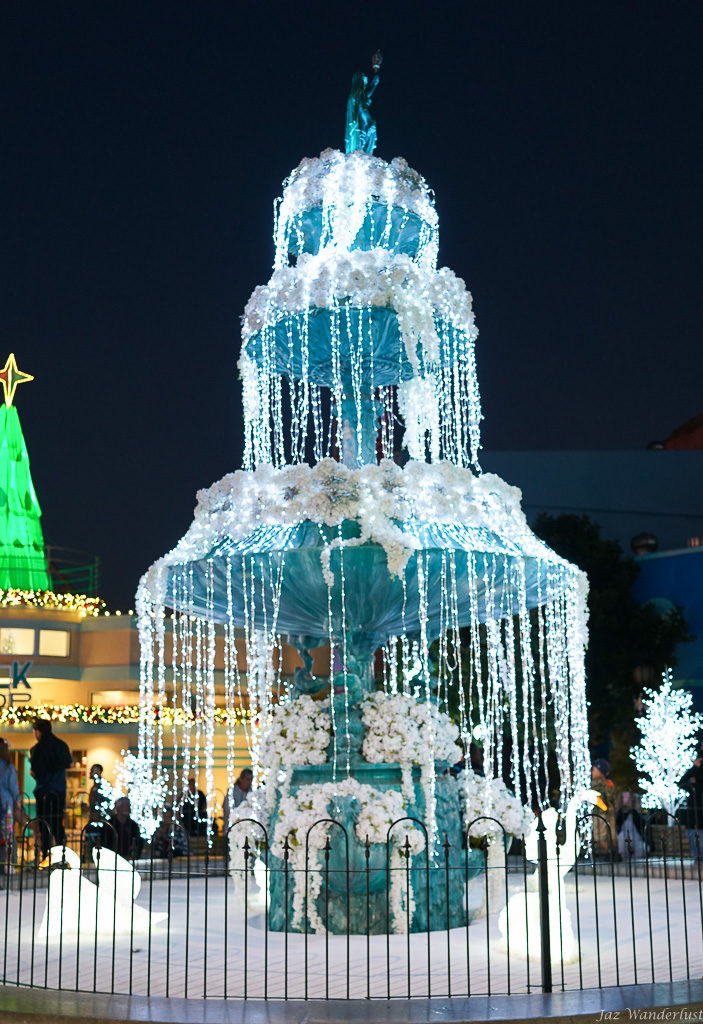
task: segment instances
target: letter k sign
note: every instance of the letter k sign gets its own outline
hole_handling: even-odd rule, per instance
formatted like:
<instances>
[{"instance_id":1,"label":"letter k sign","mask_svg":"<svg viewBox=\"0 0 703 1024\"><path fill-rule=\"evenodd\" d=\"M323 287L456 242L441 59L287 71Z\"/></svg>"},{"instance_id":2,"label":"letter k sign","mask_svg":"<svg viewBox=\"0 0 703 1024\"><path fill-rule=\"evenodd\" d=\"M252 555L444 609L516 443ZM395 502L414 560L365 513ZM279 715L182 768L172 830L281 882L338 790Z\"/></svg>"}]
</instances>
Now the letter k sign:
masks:
<instances>
[{"instance_id":1,"label":"letter k sign","mask_svg":"<svg viewBox=\"0 0 703 1024\"><path fill-rule=\"evenodd\" d=\"M26 662L20 670L19 662L13 661L10 676L7 682L0 682L0 690L7 690L7 695L0 694L0 707L12 707L14 703L25 704L31 700L31 686L27 678L27 673L32 665L31 661Z\"/></svg>"},{"instance_id":2,"label":"letter k sign","mask_svg":"<svg viewBox=\"0 0 703 1024\"><path fill-rule=\"evenodd\" d=\"M21 685L28 690L31 690L31 686L26 677L28 671L32 665L32 661L27 661L20 671L19 661L13 661L12 668L12 689L15 690Z\"/></svg>"}]
</instances>

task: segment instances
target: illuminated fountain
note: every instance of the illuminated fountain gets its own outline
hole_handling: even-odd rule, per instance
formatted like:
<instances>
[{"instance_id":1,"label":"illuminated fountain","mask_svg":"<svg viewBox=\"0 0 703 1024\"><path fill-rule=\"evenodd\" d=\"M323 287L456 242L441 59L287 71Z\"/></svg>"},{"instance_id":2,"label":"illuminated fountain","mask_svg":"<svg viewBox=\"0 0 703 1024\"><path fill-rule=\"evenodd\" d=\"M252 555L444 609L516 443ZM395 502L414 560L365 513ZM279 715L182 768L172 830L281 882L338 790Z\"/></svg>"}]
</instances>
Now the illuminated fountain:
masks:
<instances>
[{"instance_id":1,"label":"illuminated fountain","mask_svg":"<svg viewBox=\"0 0 703 1024\"><path fill-rule=\"evenodd\" d=\"M464 864L457 784L443 771L473 739L481 743L487 773L499 774L508 760L511 785L523 801L546 800L547 758L554 746L564 807L589 778L583 656L586 633L586 577L531 534L520 506L520 492L478 466L480 403L474 353L476 331L469 292L450 269L437 269L438 223L431 190L400 157L388 163L359 148L304 160L285 182L274 223L275 262L271 281L254 291L244 314L240 361L245 417L244 467L199 493L194 522L179 544L145 573L138 594L142 648L140 755L160 778L164 771L163 708L173 711L175 760L169 783L177 800L192 769L204 766L210 811L214 806L213 774L216 630L224 633L225 701L231 712L227 755L232 782L235 710L243 699L251 711L247 729L256 785L266 793L271 865L278 864L291 829L294 867L307 825L330 816L346 824L351 869L362 869L368 835L375 882L372 929L428 926L423 902L394 891L388 923L381 889L387 828L398 818L415 817L391 830L390 855L395 866L410 854L413 878L420 880L426 855L442 864L445 835L456 866ZM447 910L443 883L431 892L430 927L464 923L463 883L458 871ZM285 905L277 874L271 885L270 927L302 927L300 892ZM346 928L344 900L329 884L330 931ZM282 675L282 644L295 646L303 660L293 680ZM313 649L330 650L330 677L312 676ZM321 882L307 910L311 930L320 930ZM310 838L311 858L317 857L332 826L318 826ZM352 901L350 928L361 929L361 910ZM235 647L238 636L246 645L246 673ZM166 609L177 610L167 645ZM395 460L401 446L408 458L402 468Z\"/></svg>"}]
</instances>

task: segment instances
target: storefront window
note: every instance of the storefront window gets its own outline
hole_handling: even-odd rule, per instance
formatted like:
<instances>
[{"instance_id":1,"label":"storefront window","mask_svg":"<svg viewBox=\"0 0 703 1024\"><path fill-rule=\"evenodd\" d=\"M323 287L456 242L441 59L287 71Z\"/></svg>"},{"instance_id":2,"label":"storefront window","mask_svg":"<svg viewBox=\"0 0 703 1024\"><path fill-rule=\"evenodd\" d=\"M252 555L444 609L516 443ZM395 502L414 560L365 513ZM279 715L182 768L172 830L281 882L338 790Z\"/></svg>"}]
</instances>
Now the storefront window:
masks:
<instances>
[{"instance_id":1,"label":"storefront window","mask_svg":"<svg viewBox=\"0 0 703 1024\"><path fill-rule=\"evenodd\" d=\"M0 629L0 653L7 654L25 656L34 654L35 646L35 630L27 628L4 627Z\"/></svg>"},{"instance_id":2,"label":"storefront window","mask_svg":"<svg viewBox=\"0 0 703 1024\"><path fill-rule=\"evenodd\" d=\"M62 630L40 630L39 645L39 654L43 656L58 657L65 657L69 655L70 649L70 632Z\"/></svg>"}]
</instances>

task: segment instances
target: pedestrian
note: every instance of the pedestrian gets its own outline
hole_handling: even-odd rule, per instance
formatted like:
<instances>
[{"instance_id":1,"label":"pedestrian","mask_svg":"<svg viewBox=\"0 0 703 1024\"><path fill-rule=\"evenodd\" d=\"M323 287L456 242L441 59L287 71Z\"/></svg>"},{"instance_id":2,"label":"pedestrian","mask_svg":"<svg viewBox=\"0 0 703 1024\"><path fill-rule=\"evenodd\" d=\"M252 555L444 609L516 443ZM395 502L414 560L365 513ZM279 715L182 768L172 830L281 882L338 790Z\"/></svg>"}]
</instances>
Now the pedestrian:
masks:
<instances>
[{"instance_id":1,"label":"pedestrian","mask_svg":"<svg viewBox=\"0 0 703 1024\"><path fill-rule=\"evenodd\" d=\"M687 791L686 807L681 812L682 823L686 828L690 844L692 858L699 860L703 859L703 749L699 748L697 755L692 766L679 781L678 786Z\"/></svg>"},{"instance_id":2,"label":"pedestrian","mask_svg":"<svg viewBox=\"0 0 703 1024\"><path fill-rule=\"evenodd\" d=\"M52 845L66 845L66 836L63 819L66 795L66 770L72 766L71 752L65 742L53 734L51 721L37 717L33 723L33 732L37 742L30 750L31 775L35 780L36 817L42 822L41 835L43 851L45 855Z\"/></svg>"},{"instance_id":3,"label":"pedestrian","mask_svg":"<svg viewBox=\"0 0 703 1024\"><path fill-rule=\"evenodd\" d=\"M637 805L638 801L637 796L625 790L620 797L620 804L616 817L616 824L618 836L618 848L621 858L625 859L642 857L645 853L645 846L644 842L645 826L644 820Z\"/></svg>"},{"instance_id":4,"label":"pedestrian","mask_svg":"<svg viewBox=\"0 0 703 1024\"><path fill-rule=\"evenodd\" d=\"M183 827L189 836L204 836L207 832L207 801L205 795L200 789L196 789L195 777L191 777L188 781L188 787L181 802L180 815Z\"/></svg>"},{"instance_id":5,"label":"pedestrian","mask_svg":"<svg viewBox=\"0 0 703 1024\"><path fill-rule=\"evenodd\" d=\"M109 809L111 800L102 781L103 767L101 764L97 763L90 767L90 776L92 780L92 786L88 796L88 807L91 822L105 820L109 819L110 815Z\"/></svg>"},{"instance_id":6,"label":"pedestrian","mask_svg":"<svg viewBox=\"0 0 703 1024\"><path fill-rule=\"evenodd\" d=\"M21 805L20 794L16 770L11 760L8 743L4 738L0 738L0 872L4 872L11 862L14 837L14 826L15 820L22 821L24 814Z\"/></svg>"},{"instance_id":7,"label":"pedestrian","mask_svg":"<svg viewBox=\"0 0 703 1024\"><path fill-rule=\"evenodd\" d=\"M114 811L106 825L101 830L101 846L112 851L127 860L135 860L142 854L143 842L138 825L131 817L131 805L128 797L121 797L115 802Z\"/></svg>"},{"instance_id":8,"label":"pedestrian","mask_svg":"<svg viewBox=\"0 0 703 1024\"><path fill-rule=\"evenodd\" d=\"M154 858L162 858L187 856L189 851L188 839L183 828L174 822L173 815L171 807L166 807L160 824L154 833L151 840L152 853Z\"/></svg>"},{"instance_id":9,"label":"pedestrian","mask_svg":"<svg viewBox=\"0 0 703 1024\"><path fill-rule=\"evenodd\" d=\"M610 768L609 762L604 757L592 761L591 778L591 788L599 794L606 806L606 811L595 809L593 815L592 840L594 856L620 861L620 855L618 850L615 814L616 794L612 780L609 778Z\"/></svg>"},{"instance_id":10,"label":"pedestrian","mask_svg":"<svg viewBox=\"0 0 703 1024\"><path fill-rule=\"evenodd\" d=\"M249 768L244 768L235 781L228 789L223 802L223 833L226 834L230 824L230 818L232 815L232 811L247 799L251 790L253 778L253 771Z\"/></svg>"}]
</instances>

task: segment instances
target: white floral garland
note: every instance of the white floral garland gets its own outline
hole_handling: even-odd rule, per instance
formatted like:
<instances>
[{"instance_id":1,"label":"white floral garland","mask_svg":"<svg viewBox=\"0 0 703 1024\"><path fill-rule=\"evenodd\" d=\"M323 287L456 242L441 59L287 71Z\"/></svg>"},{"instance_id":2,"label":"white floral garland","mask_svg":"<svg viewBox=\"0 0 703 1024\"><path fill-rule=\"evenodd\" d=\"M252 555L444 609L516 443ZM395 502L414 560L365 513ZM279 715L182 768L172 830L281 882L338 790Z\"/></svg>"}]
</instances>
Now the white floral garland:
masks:
<instances>
[{"instance_id":1,"label":"white floral garland","mask_svg":"<svg viewBox=\"0 0 703 1024\"><path fill-rule=\"evenodd\" d=\"M265 788L270 809L277 791L286 793L290 780L290 771L277 787L275 783L281 767L323 764L327 759L327 752L332 736L332 723L328 707L306 695L302 695L294 700L280 703L274 706L268 721L264 724L260 754L260 760L268 784Z\"/></svg>"},{"instance_id":2,"label":"white floral garland","mask_svg":"<svg viewBox=\"0 0 703 1024\"><path fill-rule=\"evenodd\" d=\"M481 777L468 767L459 777L464 826L466 829L475 819L495 818L500 822L506 833L519 837L526 835L534 823L535 815L515 794L510 791L502 779ZM487 836L496 837L502 833L500 826L494 820L480 820L473 825L470 832L471 836Z\"/></svg>"},{"instance_id":3,"label":"white floral garland","mask_svg":"<svg viewBox=\"0 0 703 1024\"><path fill-rule=\"evenodd\" d=\"M561 568L568 577L576 578L585 598L586 576L554 553L532 533L520 506L521 492L493 474L485 473L476 478L471 471L447 461L429 464L412 460L402 469L389 460L351 470L329 458L314 466L290 465L277 469L265 463L252 472L237 470L199 493L193 523L178 545L150 568L139 584L138 603L141 617L153 601L164 600L168 566L204 558L222 539L240 543L262 526L292 527L307 520L334 527L346 520L357 520L362 534L357 543L371 541L384 547L390 573L400 575L418 544L412 533L401 530L397 524L413 520L420 523L458 524L482 532L492 551L520 552ZM576 623L585 638L586 621Z\"/></svg>"},{"instance_id":4,"label":"white floral garland","mask_svg":"<svg viewBox=\"0 0 703 1024\"><path fill-rule=\"evenodd\" d=\"M420 701L408 695L377 692L366 696L362 704L362 720L366 728L362 751L365 760L371 763L399 763L401 767L403 796L410 801L413 797L412 765L426 765L429 751L434 766L435 761L457 762L461 752L457 745L459 731L448 715L440 711L434 703ZM428 730L433 732L433 745L428 743Z\"/></svg>"},{"instance_id":5,"label":"white floral garland","mask_svg":"<svg viewBox=\"0 0 703 1024\"><path fill-rule=\"evenodd\" d=\"M251 336L273 326L287 315L303 313L312 308L330 308L346 303L359 308L393 308L396 312L408 359L415 370L419 367L417 351L420 344L427 362L439 361L439 342L435 322L435 311L473 341L477 335L471 297L463 281L447 268L436 270L418 266L405 254L394 254L383 248L350 251L331 247L314 254L301 254L296 266L277 267L267 285L256 287L248 302L243 317L242 336L245 345Z\"/></svg>"},{"instance_id":6,"label":"white floral garland","mask_svg":"<svg viewBox=\"0 0 703 1024\"><path fill-rule=\"evenodd\" d=\"M378 157L358 151L349 155L333 149L326 149L317 158L305 158L284 182L283 194L278 203L277 215L274 233L276 245L276 262L279 266L285 261L288 251L287 244L292 225L306 211L319 207L324 211L335 206L344 214L351 207L356 207L377 198L388 206L400 207L419 216L436 236L438 220L431 191L422 176L410 167L402 157L396 157L389 164Z\"/></svg>"},{"instance_id":7,"label":"white floral garland","mask_svg":"<svg viewBox=\"0 0 703 1024\"><path fill-rule=\"evenodd\" d=\"M305 882L298 884L299 879L305 877L306 837L309 858L308 869L308 922L313 933L324 933L325 926L315 908L322 884L319 855L324 848L330 825L322 823L309 834L309 829L317 822L330 816L330 805L340 798L351 796L358 802L359 810L355 831L359 842L386 843L389 825L405 816L405 800L402 794L392 790L382 791L350 778L336 782L301 786L296 793L281 800L273 828L271 853L280 859L284 858L286 836L293 881L293 928L300 928L303 921L305 898ZM395 929L401 929L407 916L412 919L414 904L412 892L405 894L402 885L402 875L403 853L407 846L411 855L419 854L425 847L423 831L406 823L391 832L391 857L392 877L390 898L392 922Z\"/></svg>"}]
</instances>

